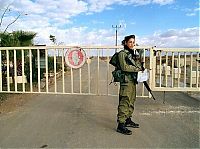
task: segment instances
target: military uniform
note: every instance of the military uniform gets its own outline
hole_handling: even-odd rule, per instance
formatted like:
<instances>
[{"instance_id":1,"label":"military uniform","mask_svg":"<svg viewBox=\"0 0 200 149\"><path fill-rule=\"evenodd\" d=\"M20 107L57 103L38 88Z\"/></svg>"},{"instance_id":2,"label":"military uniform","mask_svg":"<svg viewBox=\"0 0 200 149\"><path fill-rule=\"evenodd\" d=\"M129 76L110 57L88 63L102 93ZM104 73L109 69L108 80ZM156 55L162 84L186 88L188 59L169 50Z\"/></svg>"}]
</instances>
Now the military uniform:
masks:
<instances>
[{"instance_id":1,"label":"military uniform","mask_svg":"<svg viewBox=\"0 0 200 149\"><path fill-rule=\"evenodd\" d=\"M125 77L123 82L120 82L120 83L119 102L117 118L118 123L125 123L128 118L131 118L132 115L134 110L134 103L136 99L136 94L137 72L141 70L141 63L137 60L133 58L132 59L131 53L127 50L125 49L121 51L118 56L121 69L125 74Z\"/></svg>"}]
</instances>

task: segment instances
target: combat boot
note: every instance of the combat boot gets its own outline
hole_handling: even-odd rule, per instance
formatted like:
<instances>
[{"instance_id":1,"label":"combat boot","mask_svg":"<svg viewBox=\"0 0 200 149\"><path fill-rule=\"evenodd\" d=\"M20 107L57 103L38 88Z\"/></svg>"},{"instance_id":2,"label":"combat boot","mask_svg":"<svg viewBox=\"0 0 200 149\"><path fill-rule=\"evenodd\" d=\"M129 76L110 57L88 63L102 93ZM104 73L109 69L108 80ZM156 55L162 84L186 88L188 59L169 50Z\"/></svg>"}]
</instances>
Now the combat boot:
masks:
<instances>
[{"instance_id":1,"label":"combat boot","mask_svg":"<svg viewBox=\"0 0 200 149\"><path fill-rule=\"evenodd\" d=\"M132 133L132 131L126 128L124 123L119 123L117 128L117 132L121 133L125 135L131 135Z\"/></svg>"},{"instance_id":2,"label":"combat boot","mask_svg":"<svg viewBox=\"0 0 200 149\"><path fill-rule=\"evenodd\" d=\"M127 118L125 123L125 127L139 128L139 124L135 123L130 119L132 118Z\"/></svg>"}]
</instances>

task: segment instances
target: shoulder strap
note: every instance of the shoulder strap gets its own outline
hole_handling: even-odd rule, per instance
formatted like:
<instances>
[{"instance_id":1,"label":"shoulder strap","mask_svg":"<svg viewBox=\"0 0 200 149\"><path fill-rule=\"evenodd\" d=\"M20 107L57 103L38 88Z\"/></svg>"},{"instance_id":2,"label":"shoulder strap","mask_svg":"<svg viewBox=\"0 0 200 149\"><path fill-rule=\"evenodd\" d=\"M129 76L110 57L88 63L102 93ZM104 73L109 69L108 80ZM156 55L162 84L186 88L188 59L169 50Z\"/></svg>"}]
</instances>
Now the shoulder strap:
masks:
<instances>
[{"instance_id":1,"label":"shoulder strap","mask_svg":"<svg viewBox=\"0 0 200 149\"><path fill-rule=\"evenodd\" d=\"M123 51L127 54L131 54L130 53L127 49L123 49L125 50L121 50Z\"/></svg>"}]
</instances>

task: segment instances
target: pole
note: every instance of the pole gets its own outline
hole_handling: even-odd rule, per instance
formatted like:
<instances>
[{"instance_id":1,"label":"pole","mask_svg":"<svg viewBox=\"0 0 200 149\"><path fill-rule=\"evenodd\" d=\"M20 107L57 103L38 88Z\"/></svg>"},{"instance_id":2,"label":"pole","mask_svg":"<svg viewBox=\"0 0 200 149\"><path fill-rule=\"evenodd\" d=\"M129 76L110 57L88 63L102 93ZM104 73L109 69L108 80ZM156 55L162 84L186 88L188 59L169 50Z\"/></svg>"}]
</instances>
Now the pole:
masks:
<instances>
[{"instance_id":1,"label":"pole","mask_svg":"<svg viewBox=\"0 0 200 149\"><path fill-rule=\"evenodd\" d=\"M116 48L118 44L117 45L117 41L118 39L117 40L118 35L117 32L120 27L121 29L121 25L118 26L118 25L113 26L112 24L112 28L115 28L115 32L116 30L115 35L116 39L115 44ZM115 51L116 53L117 51L117 47Z\"/></svg>"}]
</instances>

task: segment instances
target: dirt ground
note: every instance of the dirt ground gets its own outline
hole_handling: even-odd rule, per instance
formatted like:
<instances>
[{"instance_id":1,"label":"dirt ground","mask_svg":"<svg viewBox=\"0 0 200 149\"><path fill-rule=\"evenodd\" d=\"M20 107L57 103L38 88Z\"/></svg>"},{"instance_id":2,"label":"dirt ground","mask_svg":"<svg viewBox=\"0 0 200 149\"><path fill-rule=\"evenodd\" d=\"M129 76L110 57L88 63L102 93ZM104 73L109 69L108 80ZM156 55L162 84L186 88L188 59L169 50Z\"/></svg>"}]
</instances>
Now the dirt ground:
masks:
<instances>
[{"instance_id":1,"label":"dirt ground","mask_svg":"<svg viewBox=\"0 0 200 149\"><path fill-rule=\"evenodd\" d=\"M16 94L0 93L0 115L3 114L7 113L12 112L18 108L21 107L27 102L32 99L33 96L37 96L37 94L28 94L30 93L26 94L26 93L24 94L20 93ZM50 87L53 83L54 77L49 77L49 85ZM56 76L59 78L60 76L61 75ZM33 90L35 90L35 87L33 87ZM44 79L43 81L45 81ZM42 85L42 82L41 83Z\"/></svg>"},{"instance_id":2,"label":"dirt ground","mask_svg":"<svg viewBox=\"0 0 200 149\"><path fill-rule=\"evenodd\" d=\"M24 105L28 100L32 99L31 97L36 95L28 94L0 94L0 114L3 114L11 112Z\"/></svg>"}]
</instances>

